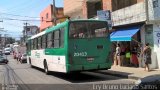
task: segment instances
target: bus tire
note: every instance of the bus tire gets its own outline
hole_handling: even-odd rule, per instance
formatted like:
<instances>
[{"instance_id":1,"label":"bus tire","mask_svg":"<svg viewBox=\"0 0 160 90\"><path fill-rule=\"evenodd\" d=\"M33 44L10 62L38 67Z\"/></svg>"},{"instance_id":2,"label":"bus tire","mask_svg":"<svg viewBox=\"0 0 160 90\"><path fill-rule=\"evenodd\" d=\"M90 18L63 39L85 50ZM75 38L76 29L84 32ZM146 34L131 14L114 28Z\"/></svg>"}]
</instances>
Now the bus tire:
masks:
<instances>
[{"instance_id":1,"label":"bus tire","mask_svg":"<svg viewBox=\"0 0 160 90\"><path fill-rule=\"evenodd\" d=\"M44 60L44 70L47 76L48 75L50 74L50 73L48 69L48 66L46 60Z\"/></svg>"}]
</instances>

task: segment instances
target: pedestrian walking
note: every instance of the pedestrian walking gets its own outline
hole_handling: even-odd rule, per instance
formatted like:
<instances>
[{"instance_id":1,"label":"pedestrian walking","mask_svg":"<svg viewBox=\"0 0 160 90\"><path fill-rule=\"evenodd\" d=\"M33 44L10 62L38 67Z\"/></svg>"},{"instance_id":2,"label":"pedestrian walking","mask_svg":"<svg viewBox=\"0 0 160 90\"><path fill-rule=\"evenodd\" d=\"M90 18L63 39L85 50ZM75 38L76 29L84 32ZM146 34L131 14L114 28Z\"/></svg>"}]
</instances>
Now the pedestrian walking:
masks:
<instances>
[{"instance_id":1,"label":"pedestrian walking","mask_svg":"<svg viewBox=\"0 0 160 90\"><path fill-rule=\"evenodd\" d=\"M19 62L18 53L16 53L16 57L17 63Z\"/></svg>"},{"instance_id":2,"label":"pedestrian walking","mask_svg":"<svg viewBox=\"0 0 160 90\"><path fill-rule=\"evenodd\" d=\"M18 54L17 62L21 62L21 59L22 55L20 51Z\"/></svg>"},{"instance_id":3,"label":"pedestrian walking","mask_svg":"<svg viewBox=\"0 0 160 90\"><path fill-rule=\"evenodd\" d=\"M145 71L148 70L146 71L150 71L149 64L151 64L151 47L150 49L149 43L147 43L144 48L142 54L143 56L144 54L144 59L145 67Z\"/></svg>"}]
</instances>

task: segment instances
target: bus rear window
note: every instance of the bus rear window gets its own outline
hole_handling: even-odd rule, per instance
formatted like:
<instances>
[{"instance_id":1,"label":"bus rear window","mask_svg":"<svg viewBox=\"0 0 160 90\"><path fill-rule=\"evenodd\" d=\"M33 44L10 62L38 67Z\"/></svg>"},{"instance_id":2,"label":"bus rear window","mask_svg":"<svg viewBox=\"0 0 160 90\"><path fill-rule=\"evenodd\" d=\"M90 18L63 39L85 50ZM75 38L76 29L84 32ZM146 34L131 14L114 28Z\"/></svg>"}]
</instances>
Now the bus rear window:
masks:
<instances>
[{"instance_id":1,"label":"bus rear window","mask_svg":"<svg viewBox=\"0 0 160 90\"><path fill-rule=\"evenodd\" d=\"M102 22L94 21L96 22L91 21L93 22L89 21L91 22L74 22L70 23L69 32L70 39L71 38L87 38L102 37L107 37L108 33L108 27L106 22Z\"/></svg>"}]
</instances>

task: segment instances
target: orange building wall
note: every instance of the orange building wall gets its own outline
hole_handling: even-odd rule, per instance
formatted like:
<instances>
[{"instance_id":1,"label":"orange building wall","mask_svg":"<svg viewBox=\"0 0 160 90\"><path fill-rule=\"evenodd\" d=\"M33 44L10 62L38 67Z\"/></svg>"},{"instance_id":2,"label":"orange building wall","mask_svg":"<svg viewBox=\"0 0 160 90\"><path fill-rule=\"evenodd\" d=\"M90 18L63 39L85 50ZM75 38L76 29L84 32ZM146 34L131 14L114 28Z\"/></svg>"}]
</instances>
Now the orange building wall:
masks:
<instances>
[{"instance_id":1,"label":"orange building wall","mask_svg":"<svg viewBox=\"0 0 160 90\"><path fill-rule=\"evenodd\" d=\"M53 25L53 22L47 22L52 20L53 11L52 9L52 5L49 5L48 7L43 10L40 14L41 21L40 24L40 32L44 30L44 29ZM46 14L48 13L48 18L46 18ZM43 16L43 21L42 19Z\"/></svg>"},{"instance_id":2,"label":"orange building wall","mask_svg":"<svg viewBox=\"0 0 160 90\"><path fill-rule=\"evenodd\" d=\"M40 14L41 21L40 24L40 32L44 30L49 27L54 26L52 25L57 25L52 21L53 19L52 20L53 16L53 5L50 5L44 9ZM55 11L56 17L57 18L59 18L64 17L63 8L59 7L57 8L56 9L56 13ZM57 24L58 23L62 22L62 20L56 20ZM48 14L48 18L47 19L46 14ZM43 21L42 19L43 16Z\"/></svg>"}]
</instances>

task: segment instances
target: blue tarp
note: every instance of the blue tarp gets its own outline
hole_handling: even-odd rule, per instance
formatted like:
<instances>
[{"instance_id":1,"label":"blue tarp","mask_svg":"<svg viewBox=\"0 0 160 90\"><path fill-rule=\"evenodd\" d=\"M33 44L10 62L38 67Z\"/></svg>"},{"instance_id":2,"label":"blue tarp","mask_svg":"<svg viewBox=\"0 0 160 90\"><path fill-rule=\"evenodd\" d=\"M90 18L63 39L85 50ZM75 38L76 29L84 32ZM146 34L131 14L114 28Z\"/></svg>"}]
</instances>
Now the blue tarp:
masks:
<instances>
[{"instance_id":1,"label":"blue tarp","mask_svg":"<svg viewBox=\"0 0 160 90\"><path fill-rule=\"evenodd\" d=\"M111 41L131 41L132 40L132 36L138 32L140 28L141 27L130 27L132 28L120 29L115 31L110 34L110 37Z\"/></svg>"}]
</instances>

